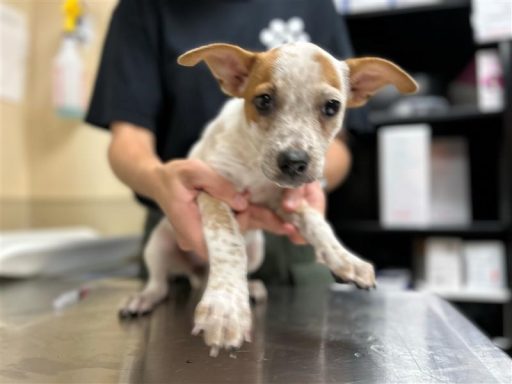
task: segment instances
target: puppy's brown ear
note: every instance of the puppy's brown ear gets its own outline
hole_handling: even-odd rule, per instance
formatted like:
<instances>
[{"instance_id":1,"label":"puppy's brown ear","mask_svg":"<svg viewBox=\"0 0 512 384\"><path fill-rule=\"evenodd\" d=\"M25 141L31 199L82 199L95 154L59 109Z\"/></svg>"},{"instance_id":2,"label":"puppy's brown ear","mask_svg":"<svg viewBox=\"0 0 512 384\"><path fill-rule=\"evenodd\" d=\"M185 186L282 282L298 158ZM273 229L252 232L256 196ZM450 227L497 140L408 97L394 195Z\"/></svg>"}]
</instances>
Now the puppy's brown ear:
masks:
<instances>
[{"instance_id":1,"label":"puppy's brown ear","mask_svg":"<svg viewBox=\"0 0 512 384\"><path fill-rule=\"evenodd\" d=\"M402 93L407 94L417 92L418 86L414 79L402 69L393 63L383 59L372 57L349 59L345 61L349 68L350 92L347 105L349 107L358 107L364 105L373 94L386 85L392 84Z\"/></svg>"},{"instance_id":2,"label":"puppy's brown ear","mask_svg":"<svg viewBox=\"0 0 512 384\"><path fill-rule=\"evenodd\" d=\"M189 51L181 55L178 59L179 64L185 66L194 66L204 60L212 73L219 83L223 91L230 96L241 97L245 88L249 74L256 58L256 53L244 50L236 45L220 44L212 44L200 47Z\"/></svg>"}]
</instances>

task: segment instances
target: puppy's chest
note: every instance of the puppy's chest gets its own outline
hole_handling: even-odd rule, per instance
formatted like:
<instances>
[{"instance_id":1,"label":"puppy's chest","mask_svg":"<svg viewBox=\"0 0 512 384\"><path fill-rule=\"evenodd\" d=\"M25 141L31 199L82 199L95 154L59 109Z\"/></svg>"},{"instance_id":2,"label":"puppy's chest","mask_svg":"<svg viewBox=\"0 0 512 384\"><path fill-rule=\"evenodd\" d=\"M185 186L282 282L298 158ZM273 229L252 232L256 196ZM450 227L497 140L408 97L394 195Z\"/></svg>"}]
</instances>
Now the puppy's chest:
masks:
<instances>
[{"instance_id":1,"label":"puppy's chest","mask_svg":"<svg viewBox=\"0 0 512 384\"><path fill-rule=\"evenodd\" d=\"M259 180L254 182L247 187L250 193L252 203L265 205L271 208L273 207L280 201L282 193L282 189L278 187L274 184L267 180Z\"/></svg>"},{"instance_id":2,"label":"puppy's chest","mask_svg":"<svg viewBox=\"0 0 512 384\"><path fill-rule=\"evenodd\" d=\"M283 190L267 179L257 167L253 167L248 164L245 165L221 161L217 164L214 160L211 164L213 168L229 180L241 191L249 191L250 193L252 203L260 204L272 207L275 203L279 201Z\"/></svg>"}]
</instances>

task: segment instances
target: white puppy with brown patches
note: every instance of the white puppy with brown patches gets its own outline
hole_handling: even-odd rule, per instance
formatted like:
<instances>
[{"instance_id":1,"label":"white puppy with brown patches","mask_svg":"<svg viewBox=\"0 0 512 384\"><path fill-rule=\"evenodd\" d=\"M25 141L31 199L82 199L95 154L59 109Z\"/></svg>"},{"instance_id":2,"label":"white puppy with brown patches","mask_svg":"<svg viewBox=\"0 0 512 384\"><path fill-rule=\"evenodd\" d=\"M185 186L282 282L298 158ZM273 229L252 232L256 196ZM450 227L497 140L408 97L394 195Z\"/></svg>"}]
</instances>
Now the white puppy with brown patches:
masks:
<instances>
[{"instance_id":1,"label":"white puppy with brown patches","mask_svg":"<svg viewBox=\"0 0 512 384\"><path fill-rule=\"evenodd\" d=\"M294 43L281 46L266 52L251 52L229 44L212 44L192 50L179 57L179 65L194 66L202 61L206 63L225 93L233 97L225 105L218 116L207 126L202 137L192 149L189 157L204 161L242 190L250 190L251 202L268 206L285 219L295 224L304 238L315 248L317 260L327 265L335 275L362 288L375 287L374 267L348 251L337 239L332 229L321 214L304 203L294 214L285 214L280 208L282 188L294 188L322 178L326 148L341 128L346 107L360 107L382 87L392 84L402 93L414 93L418 86L408 74L391 62L377 58L338 60L317 46L309 43ZM193 333L203 332L206 344L211 347L211 354L215 356L220 348L236 348L250 338L251 320L249 292L252 288L260 299L265 298L265 289L261 283L247 281L247 273L258 269L263 259L263 237L260 231L240 232L233 213L227 205L203 192L199 194L197 201L201 212L204 233L209 255L209 274L203 295L196 309ZM163 219L153 232L145 250L145 259L149 272L149 281L142 292L128 299L120 311L124 315L137 315L146 313L168 295L167 279L169 274L187 274L193 286L200 286L201 281L180 259L180 252L173 237L173 231L168 219Z\"/></svg>"}]
</instances>

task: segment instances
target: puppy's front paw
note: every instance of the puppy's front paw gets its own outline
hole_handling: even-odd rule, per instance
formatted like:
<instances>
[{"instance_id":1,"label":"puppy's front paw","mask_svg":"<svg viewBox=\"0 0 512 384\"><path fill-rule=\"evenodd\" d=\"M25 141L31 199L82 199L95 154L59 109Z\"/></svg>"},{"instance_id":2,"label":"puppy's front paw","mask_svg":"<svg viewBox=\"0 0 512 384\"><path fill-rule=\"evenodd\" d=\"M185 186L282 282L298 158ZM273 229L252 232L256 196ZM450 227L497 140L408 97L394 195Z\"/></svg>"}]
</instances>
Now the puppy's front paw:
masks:
<instances>
[{"instance_id":1,"label":"puppy's front paw","mask_svg":"<svg viewBox=\"0 0 512 384\"><path fill-rule=\"evenodd\" d=\"M355 268L355 275L353 281L358 287L364 289L375 288L376 284L375 271L373 265L367 262L362 260L355 256L351 256L355 259L352 260Z\"/></svg>"},{"instance_id":2,"label":"puppy's front paw","mask_svg":"<svg viewBox=\"0 0 512 384\"><path fill-rule=\"evenodd\" d=\"M328 266L332 272L346 282L353 282L358 288L367 289L376 287L375 273L373 265L345 251L342 247L335 246L330 248L322 249L318 251L317 258L321 258Z\"/></svg>"},{"instance_id":3,"label":"puppy's front paw","mask_svg":"<svg viewBox=\"0 0 512 384\"><path fill-rule=\"evenodd\" d=\"M209 291L207 290L198 305L195 312L195 324L192 333L196 335L203 331L206 344L211 347L210 356L214 357L218 355L219 349L223 348L228 349L235 348L239 348L244 341L250 341L250 335L252 322L249 301L247 295L236 295L224 290L219 290Z\"/></svg>"}]
</instances>

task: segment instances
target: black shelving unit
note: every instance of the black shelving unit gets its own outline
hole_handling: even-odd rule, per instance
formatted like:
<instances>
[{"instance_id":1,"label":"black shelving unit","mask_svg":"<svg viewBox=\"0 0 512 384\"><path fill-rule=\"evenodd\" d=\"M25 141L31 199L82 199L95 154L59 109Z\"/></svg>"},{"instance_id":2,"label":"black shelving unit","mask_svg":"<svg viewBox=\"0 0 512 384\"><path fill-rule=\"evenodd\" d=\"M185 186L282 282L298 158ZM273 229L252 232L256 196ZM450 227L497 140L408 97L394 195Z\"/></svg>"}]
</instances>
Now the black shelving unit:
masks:
<instances>
[{"instance_id":1,"label":"black shelving unit","mask_svg":"<svg viewBox=\"0 0 512 384\"><path fill-rule=\"evenodd\" d=\"M436 12L441 11L463 9L468 6L468 0L452 0L450 1L441 2L433 4L418 5L411 9L406 7L389 9L390 10L382 10L372 11L360 13L350 14L346 16L347 19L352 20L374 18L394 16L401 15L407 15L411 13L411 10L417 13Z\"/></svg>"},{"instance_id":2,"label":"black shelving unit","mask_svg":"<svg viewBox=\"0 0 512 384\"><path fill-rule=\"evenodd\" d=\"M430 236L455 236L465 239L498 239L506 243L509 290L512 278L512 41L485 45L499 50L505 75L506 98L504 110L490 113L480 111L477 106L455 106L444 112L425 116L397 117L385 112L369 112L369 120L373 128L362 133L350 133L350 138L353 157L353 168L347 182L329 197L329 218L342 241L357 253L373 261L378 268L393 267L413 268L412 256L418 241ZM384 125L426 123L431 126L434 137L455 135L468 138L473 220L469 226L440 226L421 228L385 228L379 223L377 132ZM380 56L396 62L411 73L422 72L433 76L440 82L439 95L446 95L448 86L472 59L480 46L474 42L470 19L471 5L469 0L449 0L439 4L345 16L357 56ZM444 293L445 297L457 305L490 336L512 336L512 304L505 294L494 301L486 297L469 296Z\"/></svg>"},{"instance_id":3,"label":"black shelving unit","mask_svg":"<svg viewBox=\"0 0 512 384\"><path fill-rule=\"evenodd\" d=\"M439 123L462 122L480 120L503 119L503 111L483 112L472 106L453 106L448 111L441 113L432 113L428 115L421 116L411 116L403 117L395 116L389 113L376 111L369 114L370 123L376 128L387 125L413 124L418 123Z\"/></svg>"},{"instance_id":4,"label":"black shelving unit","mask_svg":"<svg viewBox=\"0 0 512 384\"><path fill-rule=\"evenodd\" d=\"M507 234L509 227L500 221L495 221L473 221L470 225L464 226L442 226L420 227L398 227L388 228L383 226L377 221L342 221L335 224L336 228L341 232L346 233L364 233L382 235L393 234L416 235L443 235L450 236L454 235L478 237L491 237L504 238Z\"/></svg>"}]
</instances>

